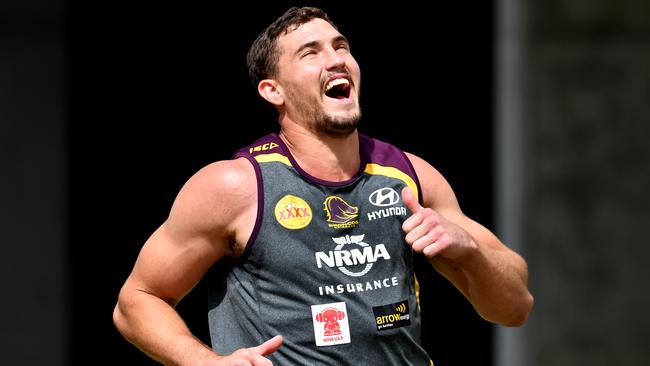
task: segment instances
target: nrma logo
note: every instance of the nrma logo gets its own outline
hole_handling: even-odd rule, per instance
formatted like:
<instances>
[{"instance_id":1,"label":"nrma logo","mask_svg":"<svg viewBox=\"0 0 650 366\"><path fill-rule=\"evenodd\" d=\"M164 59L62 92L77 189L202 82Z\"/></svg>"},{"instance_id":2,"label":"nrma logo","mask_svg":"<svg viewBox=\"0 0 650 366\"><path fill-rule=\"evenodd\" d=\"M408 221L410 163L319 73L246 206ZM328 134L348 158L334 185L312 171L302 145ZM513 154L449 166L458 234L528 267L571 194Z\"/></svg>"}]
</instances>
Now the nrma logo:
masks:
<instances>
[{"instance_id":1,"label":"nrma logo","mask_svg":"<svg viewBox=\"0 0 650 366\"><path fill-rule=\"evenodd\" d=\"M333 251L323 252L316 252L315 257L318 268L325 266L332 268L336 267L343 273L349 276L355 277L359 277L368 273L372 267L379 259L390 260L391 258L384 244L378 244L373 248L368 244L363 242L365 234L360 235L347 235L343 237L332 238L337 245ZM354 271L347 267L361 267L361 269ZM351 245L358 246L350 248Z\"/></svg>"}]
</instances>

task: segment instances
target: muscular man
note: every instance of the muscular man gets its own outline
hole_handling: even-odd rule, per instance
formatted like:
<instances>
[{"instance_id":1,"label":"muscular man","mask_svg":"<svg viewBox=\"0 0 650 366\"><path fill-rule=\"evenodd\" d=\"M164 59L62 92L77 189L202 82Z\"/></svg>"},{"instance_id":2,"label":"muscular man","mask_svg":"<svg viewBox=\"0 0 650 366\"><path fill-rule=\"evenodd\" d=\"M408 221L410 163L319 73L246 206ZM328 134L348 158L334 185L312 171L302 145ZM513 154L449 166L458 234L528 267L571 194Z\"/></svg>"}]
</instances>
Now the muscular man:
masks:
<instances>
[{"instance_id":1,"label":"muscular man","mask_svg":"<svg viewBox=\"0 0 650 366\"><path fill-rule=\"evenodd\" d=\"M359 104L360 68L350 52L350 44L322 10L315 8L291 8L260 34L248 53L249 74L261 97L278 111L279 133L266 136L237 152L232 159L209 164L190 178L178 194L167 219L148 239L121 291L113 320L123 336L155 360L172 365L424 365L433 364L419 343L421 324L413 257L425 255L436 270L456 286L485 320L512 327L525 323L534 301L527 288L527 269L524 259L508 248L488 229L464 215L448 182L431 164L390 144L358 133L357 125L362 115ZM207 274L211 275L209 321L212 346L204 345L193 336L173 307Z\"/></svg>"}]
</instances>

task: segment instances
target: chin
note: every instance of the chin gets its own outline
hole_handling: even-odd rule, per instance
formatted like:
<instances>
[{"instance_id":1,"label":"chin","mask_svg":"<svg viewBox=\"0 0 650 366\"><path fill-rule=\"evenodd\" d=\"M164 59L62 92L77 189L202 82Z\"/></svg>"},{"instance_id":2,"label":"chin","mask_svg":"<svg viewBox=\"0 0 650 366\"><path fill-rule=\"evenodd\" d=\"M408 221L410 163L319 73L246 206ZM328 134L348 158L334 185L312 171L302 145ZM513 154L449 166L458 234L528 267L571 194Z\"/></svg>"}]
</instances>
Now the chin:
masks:
<instances>
[{"instance_id":1,"label":"chin","mask_svg":"<svg viewBox=\"0 0 650 366\"><path fill-rule=\"evenodd\" d=\"M352 115L348 114L344 115L333 116L331 115L316 124L316 131L327 136L340 138L341 137L347 137L355 131L360 121L361 117L361 113L355 113Z\"/></svg>"},{"instance_id":2,"label":"chin","mask_svg":"<svg viewBox=\"0 0 650 366\"><path fill-rule=\"evenodd\" d=\"M357 108L352 110L348 110L336 113L331 113L326 117L331 123L340 125L344 126L349 125L354 125L356 126L359 122L361 118L361 111Z\"/></svg>"}]
</instances>

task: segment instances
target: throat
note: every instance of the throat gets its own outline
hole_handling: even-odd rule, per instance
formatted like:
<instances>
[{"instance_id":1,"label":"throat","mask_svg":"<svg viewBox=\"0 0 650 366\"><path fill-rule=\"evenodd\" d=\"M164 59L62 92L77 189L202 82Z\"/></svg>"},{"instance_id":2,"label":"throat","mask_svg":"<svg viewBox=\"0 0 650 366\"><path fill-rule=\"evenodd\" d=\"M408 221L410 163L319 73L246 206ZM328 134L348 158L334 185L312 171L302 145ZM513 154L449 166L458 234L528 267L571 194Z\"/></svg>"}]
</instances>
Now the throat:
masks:
<instances>
[{"instance_id":1,"label":"throat","mask_svg":"<svg viewBox=\"0 0 650 366\"><path fill-rule=\"evenodd\" d=\"M300 159L296 157L296 160L302 169L310 175L323 180L334 182L340 182L348 180L354 177L358 172L360 168L360 159L347 159L340 161L336 159L331 160L327 160L317 156L305 156Z\"/></svg>"},{"instance_id":2,"label":"throat","mask_svg":"<svg viewBox=\"0 0 650 366\"><path fill-rule=\"evenodd\" d=\"M281 132L280 136L283 141L298 164L300 169L312 176L319 179L332 182L339 182L348 180L354 177L360 169L361 161L359 150L358 134L354 133L349 137L337 139L317 137L311 134L296 136L292 136Z\"/></svg>"}]
</instances>

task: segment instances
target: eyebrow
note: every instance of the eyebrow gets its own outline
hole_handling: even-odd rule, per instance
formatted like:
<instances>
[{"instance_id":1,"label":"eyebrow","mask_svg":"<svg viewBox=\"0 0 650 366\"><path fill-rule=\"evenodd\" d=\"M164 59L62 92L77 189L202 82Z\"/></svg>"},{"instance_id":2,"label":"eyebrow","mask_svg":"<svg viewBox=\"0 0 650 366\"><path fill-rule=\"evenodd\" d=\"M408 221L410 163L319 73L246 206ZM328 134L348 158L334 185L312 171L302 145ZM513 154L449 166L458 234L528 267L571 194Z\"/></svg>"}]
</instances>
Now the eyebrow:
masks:
<instances>
[{"instance_id":1,"label":"eyebrow","mask_svg":"<svg viewBox=\"0 0 650 366\"><path fill-rule=\"evenodd\" d=\"M302 45L296 50L294 54L298 54L299 53L303 50L307 48L309 48L317 46L319 42L317 41L311 41ZM346 37L342 35L339 35L333 39L333 43L337 43L344 42L347 44L349 43Z\"/></svg>"}]
</instances>

